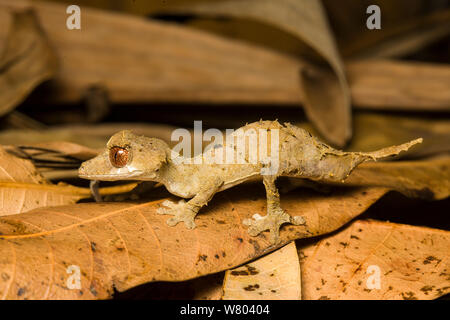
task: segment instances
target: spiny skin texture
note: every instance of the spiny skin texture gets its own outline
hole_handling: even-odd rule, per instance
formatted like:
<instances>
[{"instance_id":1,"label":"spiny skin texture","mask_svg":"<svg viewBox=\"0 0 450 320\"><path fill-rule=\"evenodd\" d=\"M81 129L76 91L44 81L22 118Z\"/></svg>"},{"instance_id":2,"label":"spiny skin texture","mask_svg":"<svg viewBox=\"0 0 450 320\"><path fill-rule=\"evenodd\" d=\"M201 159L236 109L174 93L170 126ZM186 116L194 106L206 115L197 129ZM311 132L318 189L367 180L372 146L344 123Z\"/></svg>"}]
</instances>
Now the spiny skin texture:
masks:
<instances>
[{"instance_id":1,"label":"spiny skin texture","mask_svg":"<svg viewBox=\"0 0 450 320\"><path fill-rule=\"evenodd\" d=\"M266 190L267 202L267 215L262 216L255 214L252 219L247 219L242 222L249 227L249 234L255 236L266 230L270 230L270 239L273 244L279 243L279 230L282 224L289 223L297 225L304 224L304 220L301 216L292 217L280 207L280 197L275 182L278 176L296 177L317 181L340 181L345 179L357 165L363 162L398 154L413 145L422 142L422 139L368 153L356 152L344 152L333 148L321 142L306 131L288 123L281 124L277 121L259 121L240 128L244 132L266 132L267 142L258 138L256 142L256 149L265 148L271 150L271 143L278 133L278 156L269 163L263 159L252 160L248 151L249 141L243 154L243 162L218 164L211 161L217 153L226 154L227 150L235 154L239 151L229 143L229 138L236 136L237 130L231 136L227 136L223 144L217 144L207 151L191 159L192 163L180 163L179 159L186 159L173 152L163 140L136 135L129 131L122 131L111 137L104 152L98 156L82 164L79 170L80 177L92 180L143 180L161 182L172 194L185 198L192 198L188 201L181 200L177 203L165 201L157 213L173 215L167 222L171 227L182 221L189 229L195 228L195 217L199 210L208 203L214 194L249 180L262 178ZM113 163L119 153L126 154L126 164L119 162L124 167L117 167ZM275 159L278 164L277 170L268 174L265 170L273 164ZM202 160L200 164L194 160Z\"/></svg>"}]
</instances>

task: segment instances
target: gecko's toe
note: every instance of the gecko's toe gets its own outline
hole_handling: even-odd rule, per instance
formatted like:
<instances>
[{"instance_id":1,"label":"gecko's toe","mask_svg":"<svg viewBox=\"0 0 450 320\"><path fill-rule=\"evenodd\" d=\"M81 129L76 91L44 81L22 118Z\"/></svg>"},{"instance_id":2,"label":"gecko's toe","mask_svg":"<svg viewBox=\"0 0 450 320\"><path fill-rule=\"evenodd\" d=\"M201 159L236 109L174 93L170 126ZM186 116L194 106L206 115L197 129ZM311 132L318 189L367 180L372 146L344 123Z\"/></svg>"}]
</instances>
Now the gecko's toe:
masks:
<instances>
[{"instance_id":1,"label":"gecko's toe","mask_svg":"<svg viewBox=\"0 0 450 320\"><path fill-rule=\"evenodd\" d=\"M249 227L248 232L250 236L258 236L261 232L269 230L270 234L270 241L272 244L276 244L280 242L279 234L279 230L282 225L286 223L291 223L295 225L301 225L305 223L304 217L298 216L292 217L280 208L272 211L271 213L264 216L257 214L253 215L252 219L247 219L243 220L243 224Z\"/></svg>"},{"instance_id":2,"label":"gecko's toe","mask_svg":"<svg viewBox=\"0 0 450 320\"><path fill-rule=\"evenodd\" d=\"M287 223L285 222L290 222L290 216L283 212L283 214L269 214L263 217L258 214L253 215L253 219L244 219L243 224L249 227L248 232L250 236L257 236L262 232L268 230L270 231L270 241L272 244L276 244L280 242L279 235L279 230L282 224Z\"/></svg>"},{"instance_id":3,"label":"gecko's toe","mask_svg":"<svg viewBox=\"0 0 450 320\"><path fill-rule=\"evenodd\" d=\"M169 209L161 207L159 208L157 208L156 213L159 214L163 215L165 214L169 214Z\"/></svg>"},{"instance_id":4,"label":"gecko's toe","mask_svg":"<svg viewBox=\"0 0 450 320\"><path fill-rule=\"evenodd\" d=\"M184 222L187 229L193 229L197 226L196 225L194 221L194 216L189 214L178 214L173 217L167 220L167 224L170 226L174 226L178 224L180 222Z\"/></svg>"},{"instance_id":5,"label":"gecko's toe","mask_svg":"<svg viewBox=\"0 0 450 320\"><path fill-rule=\"evenodd\" d=\"M304 225L306 223L305 219L301 216L295 216L290 218L291 221L290 222L295 225Z\"/></svg>"}]
</instances>

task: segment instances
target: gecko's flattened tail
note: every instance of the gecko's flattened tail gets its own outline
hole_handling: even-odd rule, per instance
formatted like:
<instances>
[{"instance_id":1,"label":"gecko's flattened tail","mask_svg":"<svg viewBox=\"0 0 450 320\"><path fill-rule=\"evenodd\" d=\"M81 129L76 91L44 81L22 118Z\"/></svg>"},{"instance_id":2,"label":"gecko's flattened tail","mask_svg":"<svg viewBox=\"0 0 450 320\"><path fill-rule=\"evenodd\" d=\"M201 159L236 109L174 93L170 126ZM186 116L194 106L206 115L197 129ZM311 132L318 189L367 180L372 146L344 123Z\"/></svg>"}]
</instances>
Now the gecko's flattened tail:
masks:
<instances>
[{"instance_id":1,"label":"gecko's flattened tail","mask_svg":"<svg viewBox=\"0 0 450 320\"><path fill-rule=\"evenodd\" d=\"M420 138L400 145L387 147L373 152L346 152L340 151L328 152L317 164L313 174L308 177L313 180L342 181L360 164L369 161L375 161L378 159L396 155L403 151L407 151L412 146L422 142L422 138Z\"/></svg>"},{"instance_id":2,"label":"gecko's flattened tail","mask_svg":"<svg viewBox=\"0 0 450 320\"><path fill-rule=\"evenodd\" d=\"M375 160L391 156L398 155L401 151L406 151L412 146L423 142L423 138L419 138L400 145L387 147L376 151L370 152L365 153L363 152L358 153L358 154L369 158L364 161L371 160Z\"/></svg>"}]
</instances>

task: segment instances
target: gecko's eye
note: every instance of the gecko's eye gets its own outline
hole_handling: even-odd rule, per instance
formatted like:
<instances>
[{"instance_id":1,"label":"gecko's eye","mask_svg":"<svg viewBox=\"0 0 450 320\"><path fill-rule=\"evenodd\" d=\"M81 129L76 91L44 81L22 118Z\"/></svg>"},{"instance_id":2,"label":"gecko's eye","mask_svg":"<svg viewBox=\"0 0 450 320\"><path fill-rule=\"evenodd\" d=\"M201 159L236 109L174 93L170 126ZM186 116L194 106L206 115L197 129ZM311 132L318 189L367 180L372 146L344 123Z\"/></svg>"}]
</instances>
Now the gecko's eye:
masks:
<instances>
[{"instance_id":1,"label":"gecko's eye","mask_svg":"<svg viewBox=\"0 0 450 320\"><path fill-rule=\"evenodd\" d=\"M123 167L128 163L129 157L129 151L126 149L121 147L115 146L110 149L109 154L110 161L113 166L119 168Z\"/></svg>"}]
</instances>

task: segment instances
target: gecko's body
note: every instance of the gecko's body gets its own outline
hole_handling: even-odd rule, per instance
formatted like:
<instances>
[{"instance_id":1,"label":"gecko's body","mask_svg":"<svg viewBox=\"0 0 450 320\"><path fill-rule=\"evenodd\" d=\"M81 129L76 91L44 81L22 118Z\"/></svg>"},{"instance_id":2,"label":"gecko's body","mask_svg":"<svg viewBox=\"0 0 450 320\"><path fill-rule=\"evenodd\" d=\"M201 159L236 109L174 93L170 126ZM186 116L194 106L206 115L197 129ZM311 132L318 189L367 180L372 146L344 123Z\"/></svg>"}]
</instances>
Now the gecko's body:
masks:
<instances>
[{"instance_id":1,"label":"gecko's body","mask_svg":"<svg viewBox=\"0 0 450 320\"><path fill-rule=\"evenodd\" d=\"M257 132L266 131L270 141L265 143L269 149L273 130L277 130L278 143L277 170L269 174L261 174L264 170L273 165L259 159L255 162L246 151L241 163L210 163L213 156L218 152L225 154L230 145L220 144L200 155L201 159L192 159L191 163L179 163L172 150L162 140L135 135L129 131L122 131L114 135L108 143L106 151L95 158L83 163L79 171L80 177L93 180L148 180L160 182L173 194L185 198L193 198L187 202L183 200L177 203L167 201L162 204L168 208L160 208L158 212L162 214L170 214L174 216L167 221L170 226L183 221L189 229L195 227L194 219L199 210L217 193L249 180L262 178L266 189L267 201L267 215L263 217L255 214L254 219L244 220L244 224L248 225L250 235L258 235L261 231L270 230L272 244L279 241L279 227L284 223L301 224L305 223L302 217L290 217L280 206L280 199L275 183L276 177L283 176L302 178L319 181L343 181L357 165L363 162L397 154L420 142L421 138L396 147L391 147L368 153L339 151L321 142L304 130L286 123L282 125L276 121L259 121L242 127L242 132L253 129ZM262 142L258 138L257 145L259 150ZM235 146L231 146L232 150L236 150Z\"/></svg>"}]
</instances>

